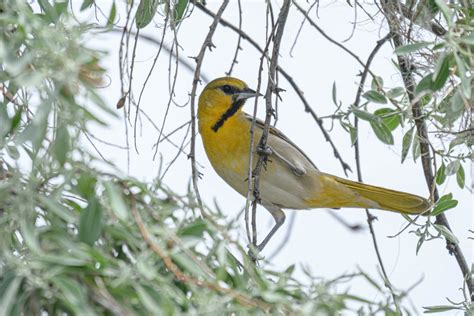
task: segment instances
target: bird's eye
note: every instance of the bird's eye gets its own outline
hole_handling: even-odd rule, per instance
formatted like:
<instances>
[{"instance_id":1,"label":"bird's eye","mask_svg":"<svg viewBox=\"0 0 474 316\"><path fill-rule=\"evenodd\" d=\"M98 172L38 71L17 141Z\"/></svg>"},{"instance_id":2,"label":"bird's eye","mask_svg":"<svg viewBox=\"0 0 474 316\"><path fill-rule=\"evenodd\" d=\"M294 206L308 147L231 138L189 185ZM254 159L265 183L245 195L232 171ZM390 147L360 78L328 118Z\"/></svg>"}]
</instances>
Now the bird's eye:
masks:
<instances>
[{"instance_id":1,"label":"bird's eye","mask_svg":"<svg viewBox=\"0 0 474 316\"><path fill-rule=\"evenodd\" d=\"M232 94L233 92L233 90L231 86L229 85L225 85L223 86L222 87L222 91L227 94Z\"/></svg>"}]
</instances>

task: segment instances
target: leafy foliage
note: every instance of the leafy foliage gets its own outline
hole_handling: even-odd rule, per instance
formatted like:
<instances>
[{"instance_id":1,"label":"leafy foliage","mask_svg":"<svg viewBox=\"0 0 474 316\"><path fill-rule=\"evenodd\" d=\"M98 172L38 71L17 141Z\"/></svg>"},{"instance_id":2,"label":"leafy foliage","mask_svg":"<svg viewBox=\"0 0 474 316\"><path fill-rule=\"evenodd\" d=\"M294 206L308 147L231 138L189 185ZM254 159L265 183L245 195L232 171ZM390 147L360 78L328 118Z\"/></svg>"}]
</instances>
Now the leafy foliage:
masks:
<instances>
[{"instance_id":1,"label":"leafy foliage","mask_svg":"<svg viewBox=\"0 0 474 316\"><path fill-rule=\"evenodd\" d=\"M110 165L100 169L92 167L99 162L96 157L79 146L82 135L87 135L90 124L106 125L105 121L116 116L109 105L103 103L95 90L102 82L101 55L84 44L82 37L90 28L86 25L78 25L69 17L68 2L39 1L40 10L36 10L24 1L7 1L0 4L1 46L0 52L2 99L0 106L0 265L0 315L113 314L235 314L263 313L282 314L335 314L352 309L353 304L358 303L358 313L380 312L395 314L389 297L376 282L361 272L331 280L319 280L308 274L308 281L304 284L292 276L294 266L282 271L259 269L247 259L244 249L228 236L233 226L223 227L215 222L226 222L221 213L214 213L215 221L202 220L198 215L193 195L178 196L159 183L148 184L122 175ZM380 301L368 300L339 288L355 278L363 278L381 292ZM137 9L136 22L139 29L152 22L159 1L141 1ZM374 115L385 133L394 127L393 119L398 116L390 111L380 111ZM177 1L175 20L182 19L188 1ZM114 2L107 23L111 26L117 13ZM80 10L89 10L95 5L94 1L84 1ZM227 249L231 246L238 249L232 253ZM241 263L233 253L243 258Z\"/></svg>"}]
</instances>

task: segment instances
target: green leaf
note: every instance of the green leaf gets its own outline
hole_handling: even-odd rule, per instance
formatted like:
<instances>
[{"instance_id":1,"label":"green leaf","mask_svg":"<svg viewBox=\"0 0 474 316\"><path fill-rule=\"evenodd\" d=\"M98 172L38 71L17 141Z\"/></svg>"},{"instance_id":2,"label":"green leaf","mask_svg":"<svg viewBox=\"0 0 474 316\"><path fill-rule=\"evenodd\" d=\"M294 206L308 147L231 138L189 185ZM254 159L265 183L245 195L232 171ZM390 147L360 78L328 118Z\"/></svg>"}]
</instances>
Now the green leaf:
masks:
<instances>
[{"instance_id":1,"label":"green leaf","mask_svg":"<svg viewBox=\"0 0 474 316\"><path fill-rule=\"evenodd\" d=\"M62 219L67 223L73 223L75 222L75 218L67 208L53 200L52 197L42 196L44 195L39 195L38 198L41 204L43 205L50 211L54 214Z\"/></svg>"},{"instance_id":2,"label":"green leaf","mask_svg":"<svg viewBox=\"0 0 474 316\"><path fill-rule=\"evenodd\" d=\"M432 306L422 307L425 309L424 313L438 313L453 310L461 310L463 309L455 306L443 305L435 305L437 306Z\"/></svg>"},{"instance_id":3,"label":"green leaf","mask_svg":"<svg viewBox=\"0 0 474 316\"><path fill-rule=\"evenodd\" d=\"M433 224L433 225L439 233L445 237L446 239L454 244L459 244L459 241L455 235L448 229L443 225L435 224Z\"/></svg>"},{"instance_id":4,"label":"green leaf","mask_svg":"<svg viewBox=\"0 0 474 316\"><path fill-rule=\"evenodd\" d=\"M115 215L122 221L127 221L129 218L129 213L128 208L123 198L122 192L118 186L112 182L108 181L103 183L105 187L110 206Z\"/></svg>"},{"instance_id":5,"label":"green leaf","mask_svg":"<svg viewBox=\"0 0 474 316\"><path fill-rule=\"evenodd\" d=\"M138 6L135 18L136 18L136 27L139 29L146 27L153 19L157 11L157 7L160 1L158 0L141 0Z\"/></svg>"},{"instance_id":6,"label":"green leaf","mask_svg":"<svg viewBox=\"0 0 474 316\"><path fill-rule=\"evenodd\" d=\"M138 284L139 285L135 285L136 292L141 302L151 315L163 315L163 312L158 301L160 296L153 289L148 286L142 286Z\"/></svg>"},{"instance_id":7,"label":"green leaf","mask_svg":"<svg viewBox=\"0 0 474 316\"><path fill-rule=\"evenodd\" d=\"M12 273L10 273L7 278L5 274L2 275L0 286L0 315L11 315L10 312L17 302L17 295L24 277L16 276Z\"/></svg>"},{"instance_id":8,"label":"green leaf","mask_svg":"<svg viewBox=\"0 0 474 316\"><path fill-rule=\"evenodd\" d=\"M176 24L176 26L180 23L183 16L188 5L188 0L178 0L178 1L174 8L174 20Z\"/></svg>"},{"instance_id":9,"label":"green leaf","mask_svg":"<svg viewBox=\"0 0 474 316\"><path fill-rule=\"evenodd\" d=\"M86 9L91 7L94 3L94 0L84 0L81 6L80 11L82 11Z\"/></svg>"},{"instance_id":10,"label":"green leaf","mask_svg":"<svg viewBox=\"0 0 474 316\"><path fill-rule=\"evenodd\" d=\"M50 281L55 287L59 289L61 294L63 303L70 308L73 312L73 314L90 315L96 315L89 305L86 297L86 293L83 287L79 282L72 278L68 277L64 275L58 275L53 277Z\"/></svg>"},{"instance_id":11,"label":"green leaf","mask_svg":"<svg viewBox=\"0 0 474 316\"><path fill-rule=\"evenodd\" d=\"M190 273L196 276L204 278L208 278L208 276L202 269L198 264L187 255L183 253L174 253L170 255L173 259L173 261L185 271Z\"/></svg>"},{"instance_id":12,"label":"green leaf","mask_svg":"<svg viewBox=\"0 0 474 316\"><path fill-rule=\"evenodd\" d=\"M96 177L92 174L88 172L82 172L78 180L76 188L78 193L83 197L83 198L88 199L95 196L95 186L97 181Z\"/></svg>"},{"instance_id":13,"label":"green leaf","mask_svg":"<svg viewBox=\"0 0 474 316\"><path fill-rule=\"evenodd\" d=\"M379 118L371 113L368 112L356 107L352 106L351 109L351 110L354 114L354 115L360 119L371 122L374 122L379 121Z\"/></svg>"},{"instance_id":14,"label":"green leaf","mask_svg":"<svg viewBox=\"0 0 474 316\"><path fill-rule=\"evenodd\" d=\"M426 47L432 44L431 42L420 42L418 43L408 44L403 46L397 47L394 51L395 54L399 55L403 55L417 51L422 48Z\"/></svg>"},{"instance_id":15,"label":"green leaf","mask_svg":"<svg viewBox=\"0 0 474 316\"><path fill-rule=\"evenodd\" d=\"M460 161L458 160L454 160L447 165L446 170L446 175L449 176L454 175L458 170L460 166Z\"/></svg>"},{"instance_id":16,"label":"green leaf","mask_svg":"<svg viewBox=\"0 0 474 316\"><path fill-rule=\"evenodd\" d=\"M463 60L457 55L459 54L454 54L455 60L457 67L458 72L457 70L458 75L461 80L461 88L460 90L468 100L471 96L472 85L471 83L472 79L472 75L468 77L467 75L468 71L465 65Z\"/></svg>"},{"instance_id":17,"label":"green leaf","mask_svg":"<svg viewBox=\"0 0 474 316\"><path fill-rule=\"evenodd\" d=\"M371 102L384 104L387 103L387 100L385 96L379 92L374 90L369 90L363 94L363 97L367 99L367 100Z\"/></svg>"},{"instance_id":18,"label":"green leaf","mask_svg":"<svg viewBox=\"0 0 474 316\"><path fill-rule=\"evenodd\" d=\"M436 216L448 210L457 206L458 202L457 200L452 199L452 193L445 195L438 200L435 205L431 213L432 216Z\"/></svg>"},{"instance_id":19,"label":"green leaf","mask_svg":"<svg viewBox=\"0 0 474 316\"><path fill-rule=\"evenodd\" d=\"M7 152L12 159L17 160L20 158L20 154L16 146L12 146L8 145L6 146Z\"/></svg>"},{"instance_id":20,"label":"green leaf","mask_svg":"<svg viewBox=\"0 0 474 316\"><path fill-rule=\"evenodd\" d=\"M391 98L395 98L400 96L404 94L405 93L405 89L401 87L396 87L386 92L386 97Z\"/></svg>"},{"instance_id":21,"label":"green leaf","mask_svg":"<svg viewBox=\"0 0 474 316\"><path fill-rule=\"evenodd\" d=\"M185 236L202 237L203 233L205 232L207 228L207 222L201 219L199 219L195 221L186 226L179 229L177 233L178 236Z\"/></svg>"},{"instance_id":22,"label":"green leaf","mask_svg":"<svg viewBox=\"0 0 474 316\"><path fill-rule=\"evenodd\" d=\"M445 165L443 161L440 167L439 167L437 172L436 173L436 182L439 186L440 185L445 182L446 177L445 170Z\"/></svg>"},{"instance_id":23,"label":"green leaf","mask_svg":"<svg viewBox=\"0 0 474 316\"><path fill-rule=\"evenodd\" d=\"M378 76L374 76L371 83L371 89L377 91L382 91L384 82L383 83L383 78Z\"/></svg>"},{"instance_id":24,"label":"green leaf","mask_svg":"<svg viewBox=\"0 0 474 316\"><path fill-rule=\"evenodd\" d=\"M417 85L415 89L415 95L417 96L426 91L433 91L433 73L429 74L422 79L420 81Z\"/></svg>"},{"instance_id":25,"label":"green leaf","mask_svg":"<svg viewBox=\"0 0 474 316\"><path fill-rule=\"evenodd\" d=\"M376 110L373 115L379 116L382 120L383 124L391 131L395 130L400 124L401 120L399 112L389 108L383 108Z\"/></svg>"},{"instance_id":26,"label":"green leaf","mask_svg":"<svg viewBox=\"0 0 474 316\"><path fill-rule=\"evenodd\" d=\"M11 129L12 124L7 112L6 105L5 103L1 104L0 105L0 138L3 139L4 137Z\"/></svg>"},{"instance_id":27,"label":"green leaf","mask_svg":"<svg viewBox=\"0 0 474 316\"><path fill-rule=\"evenodd\" d=\"M56 159L57 159L61 166L64 166L68 154L70 150L70 140L68 130L66 126L62 124L57 128L56 132L56 136L54 140L53 147L53 152Z\"/></svg>"},{"instance_id":28,"label":"green leaf","mask_svg":"<svg viewBox=\"0 0 474 316\"><path fill-rule=\"evenodd\" d=\"M474 33L472 32L467 33L469 34L465 34L465 36L461 37L460 40L464 43L465 43L469 45L474 45Z\"/></svg>"},{"instance_id":29,"label":"green leaf","mask_svg":"<svg viewBox=\"0 0 474 316\"><path fill-rule=\"evenodd\" d=\"M390 129L387 128L384 123L370 122L372 128L377 137L384 143L389 145L393 145L394 143L394 139Z\"/></svg>"},{"instance_id":30,"label":"green leaf","mask_svg":"<svg viewBox=\"0 0 474 316\"><path fill-rule=\"evenodd\" d=\"M413 159L416 163L416 160L420 157L421 153L421 151L419 139L417 135L415 135L413 139L412 152Z\"/></svg>"},{"instance_id":31,"label":"green leaf","mask_svg":"<svg viewBox=\"0 0 474 316\"><path fill-rule=\"evenodd\" d=\"M32 121L19 135L15 140L17 144L21 144L26 141L31 141L34 149L37 150L41 145L45 137L47 130L48 117L51 109L51 102L45 100L41 105Z\"/></svg>"},{"instance_id":32,"label":"green leaf","mask_svg":"<svg viewBox=\"0 0 474 316\"><path fill-rule=\"evenodd\" d=\"M23 111L23 107L19 107L19 108L15 114L11 121L10 134L12 134L17 128L21 122L21 118ZM0 120L1 122L1 118Z\"/></svg>"},{"instance_id":33,"label":"green leaf","mask_svg":"<svg viewBox=\"0 0 474 316\"><path fill-rule=\"evenodd\" d=\"M445 1L446 0L435 0L436 4L441 11L445 19L449 26L451 26L453 22L453 14L451 10L447 5Z\"/></svg>"},{"instance_id":34,"label":"green leaf","mask_svg":"<svg viewBox=\"0 0 474 316\"><path fill-rule=\"evenodd\" d=\"M65 0L63 2L59 1L55 1L54 6L54 8L58 18L66 12L67 12L68 5L69 1Z\"/></svg>"},{"instance_id":35,"label":"green leaf","mask_svg":"<svg viewBox=\"0 0 474 316\"><path fill-rule=\"evenodd\" d=\"M463 189L465 184L465 173L463 168L461 164L456 174L456 178L458 185L461 189Z\"/></svg>"},{"instance_id":36,"label":"green leaf","mask_svg":"<svg viewBox=\"0 0 474 316\"><path fill-rule=\"evenodd\" d=\"M332 97L333 103L337 106L339 106L337 100L337 93L336 84L334 80L332 87Z\"/></svg>"},{"instance_id":37,"label":"green leaf","mask_svg":"<svg viewBox=\"0 0 474 316\"><path fill-rule=\"evenodd\" d=\"M106 26L109 27L110 27L114 24L116 17L116 7L115 0L112 4L110 12L108 18Z\"/></svg>"},{"instance_id":38,"label":"green leaf","mask_svg":"<svg viewBox=\"0 0 474 316\"><path fill-rule=\"evenodd\" d=\"M449 76L449 69L450 63L452 56L452 54L448 54L443 56L438 59L435 71L432 77L433 83L432 87L434 91L438 91L439 90L443 87Z\"/></svg>"},{"instance_id":39,"label":"green leaf","mask_svg":"<svg viewBox=\"0 0 474 316\"><path fill-rule=\"evenodd\" d=\"M99 237L102 229L102 209L100 203L96 197L94 197L89 200L89 204L81 213L80 217L79 234L79 240L92 246Z\"/></svg>"},{"instance_id":40,"label":"green leaf","mask_svg":"<svg viewBox=\"0 0 474 316\"><path fill-rule=\"evenodd\" d=\"M414 126L408 130L403 137L402 144L401 163L403 163L407 156L409 150L412 143L413 135L415 126L414 128Z\"/></svg>"}]
</instances>

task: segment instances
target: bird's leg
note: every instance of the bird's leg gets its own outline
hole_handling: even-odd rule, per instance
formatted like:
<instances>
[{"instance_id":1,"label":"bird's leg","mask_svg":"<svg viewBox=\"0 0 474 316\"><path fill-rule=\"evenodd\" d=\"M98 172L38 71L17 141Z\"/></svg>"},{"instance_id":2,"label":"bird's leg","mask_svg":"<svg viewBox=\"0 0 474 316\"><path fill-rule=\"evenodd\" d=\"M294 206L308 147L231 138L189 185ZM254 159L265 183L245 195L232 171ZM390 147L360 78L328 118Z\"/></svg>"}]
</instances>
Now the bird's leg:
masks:
<instances>
[{"instance_id":1,"label":"bird's leg","mask_svg":"<svg viewBox=\"0 0 474 316\"><path fill-rule=\"evenodd\" d=\"M276 232L283 224L285 221L285 217L286 219L285 213L278 207L274 205L264 203L266 204L262 204L270 213L273 217L275 221L275 224L271 230L264 239L257 247L257 249L259 252L263 250L266 245Z\"/></svg>"}]
</instances>

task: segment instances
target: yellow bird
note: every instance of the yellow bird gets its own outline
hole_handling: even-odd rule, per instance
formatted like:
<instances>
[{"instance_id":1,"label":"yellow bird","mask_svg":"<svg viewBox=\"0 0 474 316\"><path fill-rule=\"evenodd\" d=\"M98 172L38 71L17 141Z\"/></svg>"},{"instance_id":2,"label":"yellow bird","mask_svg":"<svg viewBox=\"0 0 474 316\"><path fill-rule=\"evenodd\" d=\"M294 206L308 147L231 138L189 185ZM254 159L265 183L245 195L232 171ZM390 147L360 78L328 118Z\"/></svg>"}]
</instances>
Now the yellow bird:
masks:
<instances>
[{"instance_id":1,"label":"yellow bird","mask_svg":"<svg viewBox=\"0 0 474 316\"><path fill-rule=\"evenodd\" d=\"M257 248L260 252L285 220L283 209L339 208L344 207L381 209L406 214L420 214L426 212L432 206L427 199L411 194L374 186L352 181L321 172L303 151L281 132L275 128L271 128L267 142L270 155L265 168L262 169L259 186L261 205L265 207L275 219L276 224ZM198 113L199 129L207 156L215 170L228 184L243 196L247 196L248 186L249 150L250 149L252 117L241 110L247 98L257 97L257 93L240 80L232 77L223 77L214 80L208 84L200 95ZM258 120L254 130L253 167L258 159L256 149L263 132L263 122Z\"/></svg>"}]
</instances>

